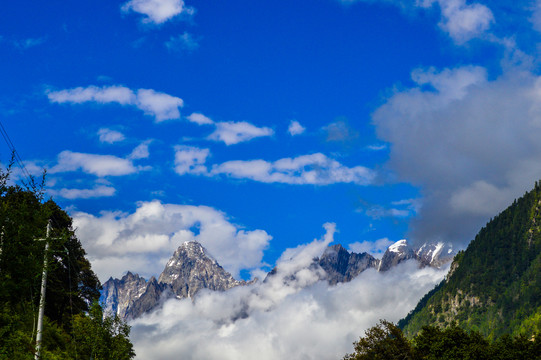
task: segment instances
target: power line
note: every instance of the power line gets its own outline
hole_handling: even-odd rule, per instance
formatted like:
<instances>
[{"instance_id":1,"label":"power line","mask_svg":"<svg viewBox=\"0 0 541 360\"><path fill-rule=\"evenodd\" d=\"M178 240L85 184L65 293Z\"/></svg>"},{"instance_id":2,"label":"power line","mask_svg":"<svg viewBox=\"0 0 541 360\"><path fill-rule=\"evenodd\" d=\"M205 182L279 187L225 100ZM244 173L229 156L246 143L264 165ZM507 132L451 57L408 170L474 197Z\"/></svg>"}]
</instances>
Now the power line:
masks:
<instances>
[{"instance_id":1,"label":"power line","mask_svg":"<svg viewBox=\"0 0 541 360\"><path fill-rule=\"evenodd\" d=\"M33 179L33 177L26 168L22 159L18 153L5 128L1 120L0 121L0 132L12 154L15 161L21 169L23 175L27 180L29 185L35 190L35 185Z\"/></svg>"}]
</instances>

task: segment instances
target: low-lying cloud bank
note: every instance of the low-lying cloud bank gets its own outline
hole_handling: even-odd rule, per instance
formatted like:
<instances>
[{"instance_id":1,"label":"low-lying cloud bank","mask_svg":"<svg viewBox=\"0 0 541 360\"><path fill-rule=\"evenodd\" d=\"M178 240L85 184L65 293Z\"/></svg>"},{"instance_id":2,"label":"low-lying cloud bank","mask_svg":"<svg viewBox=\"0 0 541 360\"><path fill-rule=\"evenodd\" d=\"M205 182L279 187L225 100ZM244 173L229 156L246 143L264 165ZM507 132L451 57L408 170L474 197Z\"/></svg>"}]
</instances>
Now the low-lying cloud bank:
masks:
<instances>
[{"instance_id":1,"label":"low-lying cloud bank","mask_svg":"<svg viewBox=\"0 0 541 360\"><path fill-rule=\"evenodd\" d=\"M416 262L406 262L383 274L369 269L350 282L329 287L326 282L318 280L318 269L307 269L314 256L319 256L323 250L332 240L334 224L326 224L327 233L323 240L315 240L309 244L286 250L278 262L278 270L275 275L250 286L237 287L225 292L201 291L194 301L188 299L180 300L172 299L165 302L162 308L132 322L132 337L138 359L170 359L174 358L191 359L260 359L338 359L353 349L352 344L367 329L383 318L396 322L415 306L419 299L444 277L447 271L430 268L418 269Z\"/></svg>"}]
</instances>

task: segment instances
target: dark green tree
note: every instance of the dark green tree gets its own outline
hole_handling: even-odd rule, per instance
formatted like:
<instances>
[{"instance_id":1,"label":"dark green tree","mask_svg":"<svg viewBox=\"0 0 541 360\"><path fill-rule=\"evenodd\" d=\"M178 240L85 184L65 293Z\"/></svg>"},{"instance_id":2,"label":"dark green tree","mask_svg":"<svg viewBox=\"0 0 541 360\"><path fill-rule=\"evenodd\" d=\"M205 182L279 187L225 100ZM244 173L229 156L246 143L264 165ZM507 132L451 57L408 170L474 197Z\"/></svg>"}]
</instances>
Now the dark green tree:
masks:
<instances>
[{"instance_id":1,"label":"dark green tree","mask_svg":"<svg viewBox=\"0 0 541 360\"><path fill-rule=\"evenodd\" d=\"M9 185L9 167L7 172L0 171L0 359L33 359L34 355L37 315L40 298L40 289L44 259L48 259L48 270L42 354L42 359L70 359L77 358L80 350L84 348L80 325L85 323L91 323L100 335L102 353L113 354L109 357L100 356L93 359L130 359L134 357L133 349L129 339L129 327L119 319L109 318L102 319L101 310L97 304L101 287L99 280L92 270L84 249L73 231L71 217L52 200L43 201L43 186L36 186L33 178L29 182L31 186ZM45 254L45 243L47 224L51 221L52 229L48 240L49 250ZM96 317L99 311L100 322ZM89 305L95 303L91 310Z\"/></svg>"},{"instance_id":2,"label":"dark green tree","mask_svg":"<svg viewBox=\"0 0 541 360\"><path fill-rule=\"evenodd\" d=\"M347 360L404 360L413 359L413 354L411 345L400 329L394 324L385 320L380 320L380 323L366 331L364 336L354 343L354 348L355 352L347 355L342 359Z\"/></svg>"}]
</instances>

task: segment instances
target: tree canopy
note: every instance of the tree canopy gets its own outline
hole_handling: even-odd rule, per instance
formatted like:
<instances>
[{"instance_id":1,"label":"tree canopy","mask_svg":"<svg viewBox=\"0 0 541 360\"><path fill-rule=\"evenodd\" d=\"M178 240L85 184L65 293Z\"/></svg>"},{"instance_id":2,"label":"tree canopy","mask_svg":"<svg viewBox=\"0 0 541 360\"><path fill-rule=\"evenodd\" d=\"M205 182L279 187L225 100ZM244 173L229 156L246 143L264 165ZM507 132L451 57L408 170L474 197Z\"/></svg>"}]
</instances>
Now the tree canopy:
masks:
<instances>
[{"instance_id":1,"label":"tree canopy","mask_svg":"<svg viewBox=\"0 0 541 360\"><path fill-rule=\"evenodd\" d=\"M113 359L131 359L135 355L129 337L129 327L115 317L104 317L98 302L101 285L88 260L84 249L74 233L70 216L52 200L43 201L42 187L13 185L9 184L10 171L0 171L0 359L34 359L37 314L40 298L40 289L44 257L48 259L48 269L43 336L42 359L70 359L74 358ZM45 254L46 227L50 219L52 228L48 241L49 247Z\"/></svg>"}]
</instances>

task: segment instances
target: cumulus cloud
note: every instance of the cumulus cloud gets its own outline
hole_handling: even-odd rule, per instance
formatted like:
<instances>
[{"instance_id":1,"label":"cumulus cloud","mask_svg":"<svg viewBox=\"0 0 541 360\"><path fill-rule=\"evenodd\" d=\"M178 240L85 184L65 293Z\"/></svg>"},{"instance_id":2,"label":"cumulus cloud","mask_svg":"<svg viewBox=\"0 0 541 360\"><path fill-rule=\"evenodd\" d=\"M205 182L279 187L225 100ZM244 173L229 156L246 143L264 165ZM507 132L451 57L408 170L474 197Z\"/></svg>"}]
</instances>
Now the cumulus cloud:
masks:
<instances>
[{"instance_id":1,"label":"cumulus cloud","mask_svg":"<svg viewBox=\"0 0 541 360\"><path fill-rule=\"evenodd\" d=\"M137 92L137 100L136 105L139 109L143 110L145 114L154 116L157 122L172 119L176 119L180 118L180 113L179 108L183 106L183 100L179 98L163 93L157 92L151 89L139 89Z\"/></svg>"},{"instance_id":2,"label":"cumulus cloud","mask_svg":"<svg viewBox=\"0 0 541 360\"><path fill-rule=\"evenodd\" d=\"M176 97L150 89L139 89L135 92L127 87L116 85L114 86L95 87L97 86L80 87L55 91L47 91L47 95L50 101L54 103L65 103L80 104L88 102L94 102L103 104L112 103L117 103L121 105L131 105L141 110L147 115L153 116L157 122L167 120L180 118L180 112L179 108L183 107L183 99Z\"/></svg>"},{"instance_id":3,"label":"cumulus cloud","mask_svg":"<svg viewBox=\"0 0 541 360\"><path fill-rule=\"evenodd\" d=\"M482 37L489 29L494 20L494 16L491 10L487 6L474 2L469 4L464 0L417 0L410 3L399 0L385 0L385 2L392 4L404 9L412 7L430 8L437 3L441 14L441 19L438 26L451 37L456 44L463 44L472 39ZM374 0L338 0L345 4L350 4L361 1L370 2Z\"/></svg>"},{"instance_id":4,"label":"cumulus cloud","mask_svg":"<svg viewBox=\"0 0 541 360\"><path fill-rule=\"evenodd\" d=\"M384 274L369 269L350 282L331 287L317 279L316 269L310 270L302 266L324 245L325 241L317 241L308 245L288 261L294 263L280 276L274 276L250 286L238 287L225 292L204 291L198 294L195 301L171 299L164 304L163 308L132 322L132 331L131 335L138 358L169 359L180 356L186 359L262 359L327 359L340 358L353 350L352 343L369 327L373 326L382 318L395 322L407 314L424 294L443 278L445 271L428 268L418 269L415 263L406 262Z\"/></svg>"},{"instance_id":5,"label":"cumulus cloud","mask_svg":"<svg viewBox=\"0 0 541 360\"><path fill-rule=\"evenodd\" d=\"M398 174L400 179L421 187L424 198L418 217L413 221L411 239L421 241L436 240L440 239L467 243L490 217L494 216L527 190L531 189L541 173L541 144L538 140L541 135L541 78L526 71L510 71L493 80L488 80L484 68L468 66L454 69L414 71L412 76L419 86L393 94L372 116L379 137L392 144L388 166Z\"/></svg>"},{"instance_id":6,"label":"cumulus cloud","mask_svg":"<svg viewBox=\"0 0 541 360\"><path fill-rule=\"evenodd\" d=\"M239 144L237 143L249 141L255 138L271 136L275 133L273 130L267 127L259 127L244 121L242 122L221 122L215 123L216 127L215 131L210 136L209 134L208 139L216 141L221 141L228 145Z\"/></svg>"},{"instance_id":7,"label":"cumulus cloud","mask_svg":"<svg viewBox=\"0 0 541 360\"><path fill-rule=\"evenodd\" d=\"M186 146L175 146L175 169L176 173L180 175L189 174L206 174L208 170L205 165L205 163L210 154L209 149L201 149L196 147Z\"/></svg>"},{"instance_id":8,"label":"cumulus cloud","mask_svg":"<svg viewBox=\"0 0 541 360\"><path fill-rule=\"evenodd\" d=\"M192 15L194 11L191 7L186 7L183 0L131 0L121 6L121 10L126 13L132 11L146 16L142 20L143 23L148 23L161 24L181 14Z\"/></svg>"},{"instance_id":9,"label":"cumulus cloud","mask_svg":"<svg viewBox=\"0 0 541 360\"><path fill-rule=\"evenodd\" d=\"M125 138L124 134L120 132L106 128L103 128L99 129L98 134L100 142L112 144L113 143L123 141Z\"/></svg>"},{"instance_id":10,"label":"cumulus cloud","mask_svg":"<svg viewBox=\"0 0 541 360\"><path fill-rule=\"evenodd\" d=\"M214 121L206 116L200 113L192 113L192 114L186 117L189 121L195 123L199 125L209 125L214 124Z\"/></svg>"},{"instance_id":11,"label":"cumulus cloud","mask_svg":"<svg viewBox=\"0 0 541 360\"><path fill-rule=\"evenodd\" d=\"M67 199L85 199L101 197L109 197L115 195L116 189L110 186L100 185L90 189L85 189L63 188L58 190L56 189L51 189L47 191L51 195Z\"/></svg>"},{"instance_id":12,"label":"cumulus cloud","mask_svg":"<svg viewBox=\"0 0 541 360\"><path fill-rule=\"evenodd\" d=\"M278 183L302 185L308 184L315 185L327 185L337 183L355 183L361 185L367 185L373 182L375 175L374 171L362 166L348 167L320 153L299 156L294 158L285 158L272 162L261 160L243 160L229 161L219 164L215 164L210 168L206 165L206 161L210 154L210 150L193 147L179 146L175 148L175 171L180 175L190 174L210 176L225 176L240 179L247 179L267 183Z\"/></svg>"},{"instance_id":13,"label":"cumulus cloud","mask_svg":"<svg viewBox=\"0 0 541 360\"><path fill-rule=\"evenodd\" d=\"M130 270L146 277L159 275L171 255L185 241L199 241L225 269L238 278L240 270L256 270L262 266L263 251L268 245L272 237L263 230L247 230L229 222L225 214L211 207L169 204L164 204L158 201L140 202L134 213L104 212L97 216L81 212L73 214L74 226L100 280L105 281L110 276L121 277L124 271ZM112 265L117 262L123 266Z\"/></svg>"},{"instance_id":14,"label":"cumulus cloud","mask_svg":"<svg viewBox=\"0 0 541 360\"><path fill-rule=\"evenodd\" d=\"M493 14L489 8L484 5L478 3L466 4L466 0L438 0L441 11L442 19L439 25L442 30L446 31L449 35L456 43L461 44L466 42L473 38L478 37L487 31L494 20Z\"/></svg>"},{"instance_id":15,"label":"cumulus cloud","mask_svg":"<svg viewBox=\"0 0 541 360\"><path fill-rule=\"evenodd\" d=\"M76 171L81 170L86 173L92 174L100 177L109 176L120 176L132 174L144 169L140 167L136 167L133 163L131 159L126 159L110 155L105 155L82 153L67 150L61 152L57 158L57 164L48 171L51 173L56 173Z\"/></svg>"},{"instance_id":16,"label":"cumulus cloud","mask_svg":"<svg viewBox=\"0 0 541 360\"><path fill-rule=\"evenodd\" d=\"M191 52L195 50L199 47L199 42L190 34L185 32L176 36L171 36L168 41L164 43L165 47L170 51L175 52L180 52L184 51Z\"/></svg>"},{"instance_id":17,"label":"cumulus cloud","mask_svg":"<svg viewBox=\"0 0 541 360\"><path fill-rule=\"evenodd\" d=\"M298 121L294 120L292 120L289 125L288 129L288 133L292 136L294 136L299 135L305 132L306 128L301 125Z\"/></svg>"}]
</instances>

